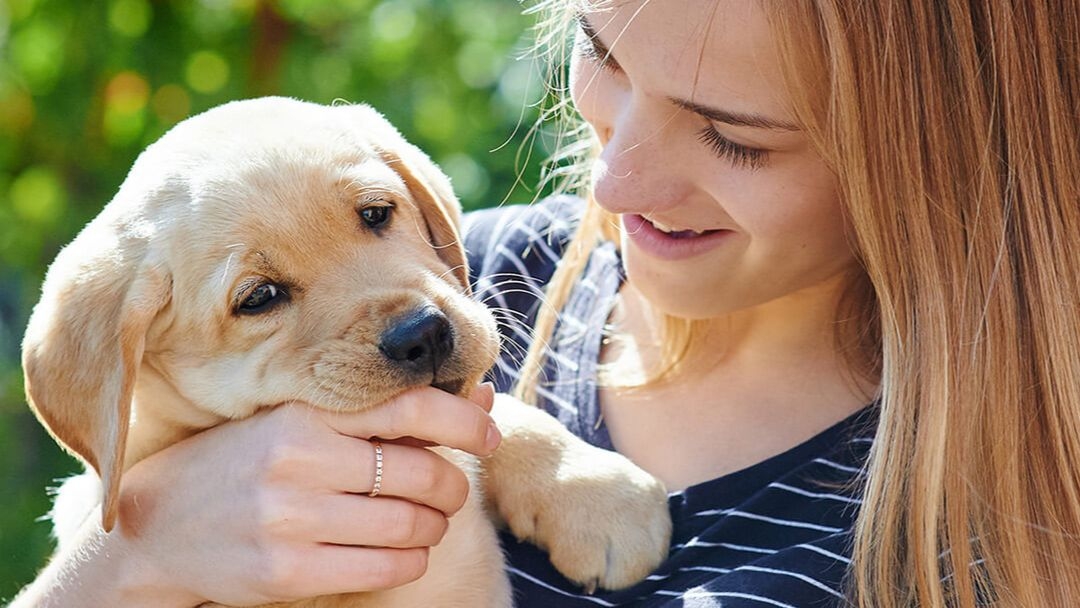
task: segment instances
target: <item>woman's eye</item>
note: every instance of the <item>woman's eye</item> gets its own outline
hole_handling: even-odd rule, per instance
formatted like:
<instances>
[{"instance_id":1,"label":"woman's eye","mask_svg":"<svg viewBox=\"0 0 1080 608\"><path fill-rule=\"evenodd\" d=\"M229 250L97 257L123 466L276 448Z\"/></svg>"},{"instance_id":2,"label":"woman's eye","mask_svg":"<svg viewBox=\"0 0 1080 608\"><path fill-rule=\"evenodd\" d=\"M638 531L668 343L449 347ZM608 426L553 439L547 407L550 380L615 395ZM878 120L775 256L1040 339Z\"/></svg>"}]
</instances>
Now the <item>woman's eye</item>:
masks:
<instances>
[{"instance_id":1,"label":"woman's eye","mask_svg":"<svg viewBox=\"0 0 1080 608\"><path fill-rule=\"evenodd\" d=\"M247 314L254 314L263 312L267 310L273 305L283 300L286 292L274 284L264 283L255 288L251 292L241 303L239 307L239 312Z\"/></svg>"},{"instance_id":2,"label":"woman's eye","mask_svg":"<svg viewBox=\"0 0 1080 608\"><path fill-rule=\"evenodd\" d=\"M579 55L587 61L596 65L603 71L616 72L619 70L619 65L606 51L602 51L596 47L594 43L584 35L580 35L577 46Z\"/></svg>"},{"instance_id":3,"label":"woman's eye","mask_svg":"<svg viewBox=\"0 0 1080 608\"><path fill-rule=\"evenodd\" d=\"M621 67L612 55L609 49L599 43L595 33L583 18L579 18L578 22L579 26L574 44L577 53L585 60L595 64L603 71L616 72L621 71Z\"/></svg>"},{"instance_id":4,"label":"woman's eye","mask_svg":"<svg viewBox=\"0 0 1080 608\"><path fill-rule=\"evenodd\" d=\"M737 167L746 169L755 170L764 166L768 160L768 151L760 149L748 147L732 141L723 135L710 125L699 131L698 139L712 150L714 154L727 160Z\"/></svg>"},{"instance_id":5,"label":"woman's eye","mask_svg":"<svg viewBox=\"0 0 1080 608\"><path fill-rule=\"evenodd\" d=\"M370 228L378 228L384 226L389 220L391 213L392 206L381 206L371 206L363 208L359 212L360 217L364 224Z\"/></svg>"}]
</instances>

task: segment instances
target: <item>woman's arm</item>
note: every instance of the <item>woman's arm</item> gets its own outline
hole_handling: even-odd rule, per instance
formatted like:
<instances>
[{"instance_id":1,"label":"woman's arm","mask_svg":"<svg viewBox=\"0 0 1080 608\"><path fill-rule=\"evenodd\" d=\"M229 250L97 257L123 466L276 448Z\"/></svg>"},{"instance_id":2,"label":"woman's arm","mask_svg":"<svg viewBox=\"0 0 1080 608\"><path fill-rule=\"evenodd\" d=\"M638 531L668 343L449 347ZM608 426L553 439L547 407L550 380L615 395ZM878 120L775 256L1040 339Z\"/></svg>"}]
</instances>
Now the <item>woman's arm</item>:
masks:
<instances>
[{"instance_id":1,"label":"woman's arm","mask_svg":"<svg viewBox=\"0 0 1080 608\"><path fill-rule=\"evenodd\" d=\"M89 517L79 534L14 601L11 608L105 606L193 606L209 601L241 606L327 594L383 589L413 581L425 572L428 548L440 541L450 516L464 504L469 486L463 472L421 445L448 445L482 456L491 453L501 439L488 414L493 396L487 384L467 400L430 388L412 390L384 405L360 413L336 414L301 405L283 405L249 419L210 429L137 463L123 478L119 524L109 535L102 531L97 517ZM373 436L383 440L384 470L380 496L370 497L374 468Z\"/></svg>"}]
</instances>

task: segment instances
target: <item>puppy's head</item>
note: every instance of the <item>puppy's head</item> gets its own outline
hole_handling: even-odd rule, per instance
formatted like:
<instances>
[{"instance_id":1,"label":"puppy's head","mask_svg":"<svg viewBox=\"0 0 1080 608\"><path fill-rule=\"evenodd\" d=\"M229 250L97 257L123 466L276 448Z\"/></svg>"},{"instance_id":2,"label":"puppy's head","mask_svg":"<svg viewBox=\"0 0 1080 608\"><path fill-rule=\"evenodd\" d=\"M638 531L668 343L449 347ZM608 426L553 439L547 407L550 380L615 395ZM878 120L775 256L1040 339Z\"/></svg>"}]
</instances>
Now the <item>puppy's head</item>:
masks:
<instances>
[{"instance_id":1,"label":"puppy's head","mask_svg":"<svg viewBox=\"0 0 1080 608\"><path fill-rule=\"evenodd\" d=\"M100 473L105 489L103 516L107 529L115 519L115 501L129 430L179 423L195 427L249 415L259 408L296 399L336 411L367 408L414 386L432 385L459 393L477 382L496 357L497 345L491 314L468 297L467 268L457 230L460 208L447 179L423 153L405 141L377 112L365 106L321 106L278 97L227 104L181 123L141 155L113 202L61 253L51 267L24 339L23 358L28 398L36 413L59 441ZM138 416L131 420L133 398Z\"/></svg>"}]
</instances>

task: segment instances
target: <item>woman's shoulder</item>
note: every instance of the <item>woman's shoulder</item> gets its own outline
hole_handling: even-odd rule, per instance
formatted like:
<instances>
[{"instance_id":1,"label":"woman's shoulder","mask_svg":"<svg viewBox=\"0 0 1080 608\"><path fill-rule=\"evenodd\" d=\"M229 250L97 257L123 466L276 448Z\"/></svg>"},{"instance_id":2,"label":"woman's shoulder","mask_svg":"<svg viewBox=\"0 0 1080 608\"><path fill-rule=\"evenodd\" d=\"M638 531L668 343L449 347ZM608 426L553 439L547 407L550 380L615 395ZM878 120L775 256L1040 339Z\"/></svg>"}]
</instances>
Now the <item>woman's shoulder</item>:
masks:
<instances>
[{"instance_id":1,"label":"woman's shoulder","mask_svg":"<svg viewBox=\"0 0 1080 608\"><path fill-rule=\"evenodd\" d=\"M478 277L488 277L509 272L539 278L546 282L562 254L566 244L576 229L584 209L584 202L577 197L560 195L548 197L532 204L501 206L469 212L463 217L462 232L470 266L470 274L475 284Z\"/></svg>"},{"instance_id":2,"label":"woman's shoulder","mask_svg":"<svg viewBox=\"0 0 1080 608\"><path fill-rule=\"evenodd\" d=\"M533 327L545 297L544 292L582 215L584 204L581 199L567 196L553 196L529 205L504 206L472 212L465 215L463 222L464 242L468 258L473 296L488 306L496 318L502 342L501 355L489 376L499 390L508 392L517 379L522 357L532 343Z\"/></svg>"}]
</instances>

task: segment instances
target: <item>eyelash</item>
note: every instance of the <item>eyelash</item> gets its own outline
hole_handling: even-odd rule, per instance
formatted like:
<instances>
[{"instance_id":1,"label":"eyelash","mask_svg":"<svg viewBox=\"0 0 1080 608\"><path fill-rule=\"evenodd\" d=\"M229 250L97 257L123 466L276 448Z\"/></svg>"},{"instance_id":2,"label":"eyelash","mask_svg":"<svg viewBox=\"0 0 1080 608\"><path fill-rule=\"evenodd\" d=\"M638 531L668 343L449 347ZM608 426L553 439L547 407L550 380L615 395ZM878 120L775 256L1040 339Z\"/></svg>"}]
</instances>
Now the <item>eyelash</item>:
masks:
<instances>
[{"instance_id":1,"label":"eyelash","mask_svg":"<svg viewBox=\"0 0 1080 608\"><path fill-rule=\"evenodd\" d=\"M577 43L575 46L582 57L591 63L596 64L601 70L609 72L617 72L621 69L617 62L606 52L602 53L586 32L581 32Z\"/></svg>"},{"instance_id":2,"label":"eyelash","mask_svg":"<svg viewBox=\"0 0 1080 608\"><path fill-rule=\"evenodd\" d=\"M768 153L764 150L749 147L736 143L725 137L709 124L698 133L698 140L705 144L718 156L728 160L737 167L752 170L760 169L767 161Z\"/></svg>"},{"instance_id":3,"label":"eyelash","mask_svg":"<svg viewBox=\"0 0 1080 608\"><path fill-rule=\"evenodd\" d=\"M765 163L768 157L767 151L742 145L734 142L724 136L711 125L706 125L698 134L697 139L708 147L717 156L727 160L737 167L752 170L760 169ZM578 52L582 58L596 65L603 71L613 73L621 72L621 68L615 60L607 53L601 53L590 37L582 32L576 45Z\"/></svg>"}]
</instances>

